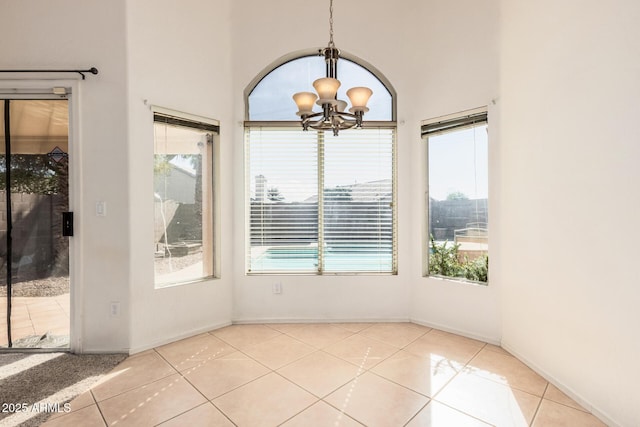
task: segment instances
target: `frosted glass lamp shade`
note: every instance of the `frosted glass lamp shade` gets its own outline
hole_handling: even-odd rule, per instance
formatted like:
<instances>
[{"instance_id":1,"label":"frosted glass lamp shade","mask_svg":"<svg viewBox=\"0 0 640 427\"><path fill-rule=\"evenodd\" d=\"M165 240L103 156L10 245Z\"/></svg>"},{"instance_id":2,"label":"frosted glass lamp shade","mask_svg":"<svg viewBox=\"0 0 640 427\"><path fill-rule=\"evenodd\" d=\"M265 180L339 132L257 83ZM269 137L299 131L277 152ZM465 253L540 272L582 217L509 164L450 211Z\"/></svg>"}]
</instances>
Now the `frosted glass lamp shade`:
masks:
<instances>
[{"instance_id":1,"label":"frosted glass lamp shade","mask_svg":"<svg viewBox=\"0 0 640 427\"><path fill-rule=\"evenodd\" d=\"M304 115L309 115L313 113L312 109L315 102L317 98L317 95L311 92L300 92L293 95L293 99L297 105L298 109L297 115L301 116Z\"/></svg>"},{"instance_id":2,"label":"frosted glass lamp shade","mask_svg":"<svg viewBox=\"0 0 640 427\"><path fill-rule=\"evenodd\" d=\"M331 104L335 104L335 99L337 91L340 86L340 81L334 78L327 77L325 78L321 78L314 81L313 85L318 94L319 98L318 104L320 105L329 103Z\"/></svg>"},{"instance_id":3,"label":"frosted glass lamp shade","mask_svg":"<svg viewBox=\"0 0 640 427\"><path fill-rule=\"evenodd\" d=\"M372 90L366 87L355 87L347 90L347 95L351 102L352 107L350 110L351 112L360 111L366 112L369 110L366 106L368 101L372 94Z\"/></svg>"},{"instance_id":4,"label":"frosted glass lamp shade","mask_svg":"<svg viewBox=\"0 0 640 427\"><path fill-rule=\"evenodd\" d=\"M342 100L337 100L336 110L339 112L344 112L344 111L347 106L348 105L346 101Z\"/></svg>"}]
</instances>

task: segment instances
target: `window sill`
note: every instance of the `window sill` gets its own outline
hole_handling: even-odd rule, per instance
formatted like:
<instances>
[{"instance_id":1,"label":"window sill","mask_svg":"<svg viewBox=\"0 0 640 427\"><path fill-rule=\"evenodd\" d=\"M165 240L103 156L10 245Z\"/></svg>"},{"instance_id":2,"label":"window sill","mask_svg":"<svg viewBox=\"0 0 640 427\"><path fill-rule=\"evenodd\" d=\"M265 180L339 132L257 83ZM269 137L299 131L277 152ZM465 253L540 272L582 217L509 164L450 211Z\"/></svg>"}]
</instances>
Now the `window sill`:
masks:
<instances>
[{"instance_id":1,"label":"window sill","mask_svg":"<svg viewBox=\"0 0 640 427\"><path fill-rule=\"evenodd\" d=\"M426 278L444 282L451 282L461 284L476 286L484 287L488 287L489 282L484 282L474 281L462 278L445 276L435 275L423 275L423 278Z\"/></svg>"},{"instance_id":2,"label":"window sill","mask_svg":"<svg viewBox=\"0 0 640 427\"><path fill-rule=\"evenodd\" d=\"M159 290L169 288L196 284L209 281L213 281L219 279L219 277L213 276L208 276L206 277L200 278L179 282L173 282L157 284L154 283L154 289Z\"/></svg>"}]
</instances>

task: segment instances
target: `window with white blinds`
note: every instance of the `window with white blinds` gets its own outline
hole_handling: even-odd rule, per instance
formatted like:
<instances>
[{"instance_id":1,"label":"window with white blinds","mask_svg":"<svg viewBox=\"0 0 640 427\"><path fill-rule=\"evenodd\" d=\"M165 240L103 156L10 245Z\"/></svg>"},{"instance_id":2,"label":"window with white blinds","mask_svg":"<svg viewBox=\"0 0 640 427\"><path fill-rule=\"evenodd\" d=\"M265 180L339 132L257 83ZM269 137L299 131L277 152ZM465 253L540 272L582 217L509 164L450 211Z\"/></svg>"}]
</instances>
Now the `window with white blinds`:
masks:
<instances>
[{"instance_id":1,"label":"window with white blinds","mask_svg":"<svg viewBox=\"0 0 640 427\"><path fill-rule=\"evenodd\" d=\"M426 148L428 201L426 219L428 232L424 244L424 274L487 285L489 272L489 218L488 214L489 176L489 139L486 107L430 120L423 123L422 132Z\"/></svg>"},{"instance_id":2,"label":"window with white blinds","mask_svg":"<svg viewBox=\"0 0 640 427\"><path fill-rule=\"evenodd\" d=\"M246 132L247 260L247 272L252 273L385 273L396 274L395 171L395 132L393 128L370 128L345 131L336 137L330 133L310 131L305 132L296 128L254 127L248 126Z\"/></svg>"},{"instance_id":3,"label":"window with white blinds","mask_svg":"<svg viewBox=\"0 0 640 427\"><path fill-rule=\"evenodd\" d=\"M197 120L154 112L154 195L154 257L155 284L156 288L194 282L211 278L216 276L215 212L215 174L217 158L215 142L220 128L214 120L200 118Z\"/></svg>"}]
</instances>

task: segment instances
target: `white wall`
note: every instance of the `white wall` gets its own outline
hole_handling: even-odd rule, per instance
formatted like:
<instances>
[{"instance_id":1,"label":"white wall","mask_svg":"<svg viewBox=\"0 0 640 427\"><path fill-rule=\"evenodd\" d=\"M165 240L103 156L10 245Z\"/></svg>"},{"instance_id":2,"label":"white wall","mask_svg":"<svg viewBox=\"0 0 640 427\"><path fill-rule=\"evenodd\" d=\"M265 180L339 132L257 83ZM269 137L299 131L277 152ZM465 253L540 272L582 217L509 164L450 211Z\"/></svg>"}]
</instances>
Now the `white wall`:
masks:
<instances>
[{"instance_id":1,"label":"white wall","mask_svg":"<svg viewBox=\"0 0 640 427\"><path fill-rule=\"evenodd\" d=\"M129 200L131 229L129 243L131 250L131 348L134 352L228 324L231 320L232 246L231 223L233 219L231 178L232 171L227 158L231 158L234 129L231 118L230 21L230 8L228 0L205 2L197 0L181 1L133 0L127 2L129 105L129 133L132 143L128 146L131 196ZM203 282L154 290L153 251L153 225L154 211L153 188L153 121L150 104L218 120L221 124L219 173L220 187L219 199L221 230L219 250L221 254L220 278Z\"/></svg>"},{"instance_id":2,"label":"white wall","mask_svg":"<svg viewBox=\"0 0 640 427\"><path fill-rule=\"evenodd\" d=\"M339 48L372 64L388 78L398 93L398 187L399 276L245 276L244 271L244 191L242 121L244 117L243 91L254 77L281 56L299 50L325 46L328 41L328 3L313 4L313 15L296 0L261 1L242 0L233 2L232 13L233 31L232 42L234 114L235 125L234 178L234 321L256 320L413 319L493 341L499 341L498 283L487 288L434 281L422 277L421 258L423 159L421 152L420 120L486 105L497 95L498 43L498 1L478 2L467 0L454 3L444 1L424 2L415 0L399 2L354 0L335 2L335 42ZM283 282L282 295L272 295L271 286L274 281Z\"/></svg>"},{"instance_id":3,"label":"white wall","mask_svg":"<svg viewBox=\"0 0 640 427\"><path fill-rule=\"evenodd\" d=\"M0 37L3 49L0 64L1 68L85 68L96 66L101 73L77 84L72 100L77 114L75 150L71 153L77 168L73 169L71 203L76 215L76 236L72 237L73 263L77 269L73 282L75 336L81 340L75 351L136 351L229 323L231 318L231 229L227 226L221 227L221 279L185 286L155 290L153 284L153 186L152 182L153 136L151 112L143 100L168 108L221 120L220 153L223 158L231 157L233 130L230 111L230 10L228 1L204 2L111 1L107 2L61 0L54 4L32 1L15 2L0 0ZM232 188L221 184L220 203L221 223L232 223ZM24 75L10 76L22 78L21 82L1 81L2 87L46 86L47 82L37 82ZM223 183L231 182L231 167L223 160L219 176ZM107 217L96 217L94 207L97 201L107 202ZM115 318L108 315L111 301L121 302L121 314ZM38 73L33 79L52 78ZM76 78L65 74L60 78Z\"/></svg>"},{"instance_id":4,"label":"white wall","mask_svg":"<svg viewBox=\"0 0 640 427\"><path fill-rule=\"evenodd\" d=\"M489 118L489 215L490 275L488 287L445 280L421 277L423 252L419 250L421 235L426 232L426 148L417 138L419 134L411 135L408 145L411 161L406 182L415 183L409 196L410 246L406 253L407 262L412 284L411 315L414 321L491 342L500 342L500 319L499 296L502 282L497 267L500 262L499 247L496 243L500 231L499 194L500 171L498 166L500 114L494 103L498 97L499 37L499 3L495 1L444 1L418 2L417 8L410 8L411 20L404 25L405 55L397 59L403 66L398 78L405 84L406 123L413 127L413 132L419 132L418 121L487 105Z\"/></svg>"},{"instance_id":5,"label":"white wall","mask_svg":"<svg viewBox=\"0 0 640 427\"><path fill-rule=\"evenodd\" d=\"M640 349L638 302L640 298L640 275L637 268L638 216L640 210L639 169L640 65L640 3L633 1L579 1L557 2L547 0L536 2L502 1L502 61L501 65L502 167L501 253L500 274L503 279L503 345L592 409L612 425L640 425L638 392Z\"/></svg>"},{"instance_id":6,"label":"white wall","mask_svg":"<svg viewBox=\"0 0 640 427\"><path fill-rule=\"evenodd\" d=\"M128 316L129 244L127 233L129 220L127 212L128 190L126 111L124 100L126 96L124 0L106 2L95 0L82 1L62 0L54 2L0 0L0 38L1 42L0 68L7 69L88 68L95 65L99 70L99 75L87 77L85 81L78 83L78 90L71 97L81 119L72 125L80 127L74 131L79 138L73 142L72 161L81 168L72 169L71 207L75 212L76 221L75 236L71 239L78 273L72 283L76 309L72 313L75 319L76 338L83 338L75 349L83 351L125 351L128 347ZM52 79L53 75L14 75L22 82L1 81L3 87L47 85L32 79ZM95 217L95 203L98 199L108 203L108 217ZM121 302L122 314L118 317L109 317L109 301ZM71 75L56 75L57 78L77 78Z\"/></svg>"}]
</instances>

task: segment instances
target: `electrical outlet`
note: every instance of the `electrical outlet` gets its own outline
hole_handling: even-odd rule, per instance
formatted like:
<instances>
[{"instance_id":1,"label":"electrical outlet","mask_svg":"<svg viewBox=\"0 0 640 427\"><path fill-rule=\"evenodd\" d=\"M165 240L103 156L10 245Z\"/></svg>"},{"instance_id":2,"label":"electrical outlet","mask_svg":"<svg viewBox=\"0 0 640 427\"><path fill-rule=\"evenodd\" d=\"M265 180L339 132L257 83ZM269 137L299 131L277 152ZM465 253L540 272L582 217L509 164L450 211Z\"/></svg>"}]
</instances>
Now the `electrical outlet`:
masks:
<instances>
[{"instance_id":1,"label":"electrical outlet","mask_svg":"<svg viewBox=\"0 0 640 427\"><path fill-rule=\"evenodd\" d=\"M116 301L117 302L111 302L110 305L110 317L119 317L120 315L120 302Z\"/></svg>"},{"instance_id":2,"label":"electrical outlet","mask_svg":"<svg viewBox=\"0 0 640 427\"><path fill-rule=\"evenodd\" d=\"M282 292L282 283L280 282L275 282L274 284L273 282L272 290L274 294L281 294Z\"/></svg>"}]
</instances>

